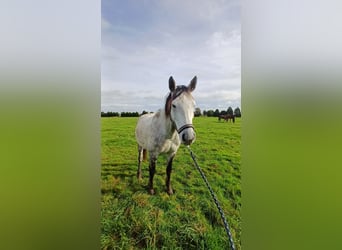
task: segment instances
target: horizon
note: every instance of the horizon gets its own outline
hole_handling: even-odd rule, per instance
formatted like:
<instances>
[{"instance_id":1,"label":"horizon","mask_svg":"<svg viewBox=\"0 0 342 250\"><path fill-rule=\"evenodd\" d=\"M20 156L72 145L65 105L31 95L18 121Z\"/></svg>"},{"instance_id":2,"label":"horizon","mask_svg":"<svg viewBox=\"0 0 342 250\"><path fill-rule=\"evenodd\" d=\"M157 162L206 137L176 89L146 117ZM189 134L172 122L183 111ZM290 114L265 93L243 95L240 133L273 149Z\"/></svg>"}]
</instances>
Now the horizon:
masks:
<instances>
[{"instance_id":1,"label":"horizon","mask_svg":"<svg viewBox=\"0 0 342 250\"><path fill-rule=\"evenodd\" d=\"M123 111L109 110L107 111L101 110L101 114L102 112L106 113L110 112L115 113L133 113L138 112L140 114L144 112L144 111L150 113L154 113L158 111L158 110L164 108L162 107L157 110L144 110L138 111L140 110ZM207 109L203 109L199 107L196 106L195 109L198 108L200 109L202 114L203 114L203 111L210 111L210 110L214 111L219 110L219 112L223 111L227 111L229 108L230 107L234 110L233 111L237 108L239 108L242 113L241 107L239 106L234 107L230 106L226 108L226 109L213 108Z\"/></svg>"}]
</instances>

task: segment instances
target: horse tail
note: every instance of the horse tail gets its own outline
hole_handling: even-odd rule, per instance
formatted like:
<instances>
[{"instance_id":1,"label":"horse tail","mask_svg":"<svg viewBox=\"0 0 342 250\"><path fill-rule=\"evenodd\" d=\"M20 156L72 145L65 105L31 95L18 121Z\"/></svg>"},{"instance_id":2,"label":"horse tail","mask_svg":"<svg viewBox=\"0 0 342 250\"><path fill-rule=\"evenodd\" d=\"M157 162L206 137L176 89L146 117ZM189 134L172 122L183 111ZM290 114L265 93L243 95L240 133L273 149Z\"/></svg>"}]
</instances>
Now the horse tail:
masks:
<instances>
[{"instance_id":1,"label":"horse tail","mask_svg":"<svg viewBox=\"0 0 342 250\"><path fill-rule=\"evenodd\" d=\"M147 150L145 149L143 149L143 161L146 161L147 159Z\"/></svg>"}]
</instances>

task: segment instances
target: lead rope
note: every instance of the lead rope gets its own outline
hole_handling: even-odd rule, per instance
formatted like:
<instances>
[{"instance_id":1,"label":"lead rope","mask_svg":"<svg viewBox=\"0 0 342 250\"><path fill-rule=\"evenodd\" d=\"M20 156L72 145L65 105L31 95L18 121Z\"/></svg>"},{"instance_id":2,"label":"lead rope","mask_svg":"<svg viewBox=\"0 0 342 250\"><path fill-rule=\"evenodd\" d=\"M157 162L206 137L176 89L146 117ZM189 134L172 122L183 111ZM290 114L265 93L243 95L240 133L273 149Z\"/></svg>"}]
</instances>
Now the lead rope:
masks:
<instances>
[{"instance_id":1,"label":"lead rope","mask_svg":"<svg viewBox=\"0 0 342 250\"><path fill-rule=\"evenodd\" d=\"M200 173L202 178L204 181L212 197L217 208L218 209L221 216L222 222L223 220L224 227L228 236L229 241L231 249L231 250L235 250L235 247L230 230L223 211L210 185L207 179L202 170L197 163L196 159L194 154L190 148L190 146L187 146L190 152L190 154L193 160L196 167Z\"/></svg>"}]
</instances>

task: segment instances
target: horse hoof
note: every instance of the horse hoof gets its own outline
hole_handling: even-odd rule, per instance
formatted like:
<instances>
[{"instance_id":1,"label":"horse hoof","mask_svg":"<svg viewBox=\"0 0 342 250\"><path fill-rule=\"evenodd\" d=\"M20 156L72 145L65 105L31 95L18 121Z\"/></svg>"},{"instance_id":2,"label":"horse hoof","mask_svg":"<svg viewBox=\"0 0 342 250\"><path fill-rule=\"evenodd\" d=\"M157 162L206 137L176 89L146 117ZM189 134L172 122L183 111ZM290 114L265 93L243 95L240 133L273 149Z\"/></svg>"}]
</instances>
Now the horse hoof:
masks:
<instances>
[{"instance_id":1,"label":"horse hoof","mask_svg":"<svg viewBox=\"0 0 342 250\"><path fill-rule=\"evenodd\" d=\"M149 189L149 191L150 195L154 195L155 193L154 189Z\"/></svg>"},{"instance_id":2,"label":"horse hoof","mask_svg":"<svg viewBox=\"0 0 342 250\"><path fill-rule=\"evenodd\" d=\"M167 191L168 195L173 195L174 193L172 189L170 189Z\"/></svg>"}]
</instances>

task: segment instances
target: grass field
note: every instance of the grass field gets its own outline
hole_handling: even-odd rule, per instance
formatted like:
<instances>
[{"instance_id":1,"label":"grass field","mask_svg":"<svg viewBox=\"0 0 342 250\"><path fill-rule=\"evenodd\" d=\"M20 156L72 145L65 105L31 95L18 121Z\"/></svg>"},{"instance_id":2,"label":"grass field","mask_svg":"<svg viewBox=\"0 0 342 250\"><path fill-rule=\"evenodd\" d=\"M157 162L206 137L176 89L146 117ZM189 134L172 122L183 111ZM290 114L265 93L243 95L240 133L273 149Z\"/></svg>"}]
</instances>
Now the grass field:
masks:
<instances>
[{"instance_id":1,"label":"grass field","mask_svg":"<svg viewBox=\"0 0 342 250\"><path fill-rule=\"evenodd\" d=\"M126 118L115 117L111 118L102 118L102 149L101 190L102 194L101 207L101 249L228 249L229 245L227 236L219 213L199 173L194 165L186 147L182 145L179 150L173 162L173 171L171 177L171 183L175 193L170 197L166 192L165 186L166 168L166 157L162 156L158 158L154 183L156 194L152 196L147 193L148 173L148 161L143 163L143 181L139 182L136 177L137 165L137 148L134 132L136 123L138 118ZM198 163L204 172L218 199L224 211L232 233L236 249L241 249L241 219L240 215L241 201L241 188L240 149L241 137L240 130L241 120L237 118L235 123L219 122L215 117L196 117L193 122L196 129L197 139L191 147L197 157Z\"/></svg>"}]
</instances>

